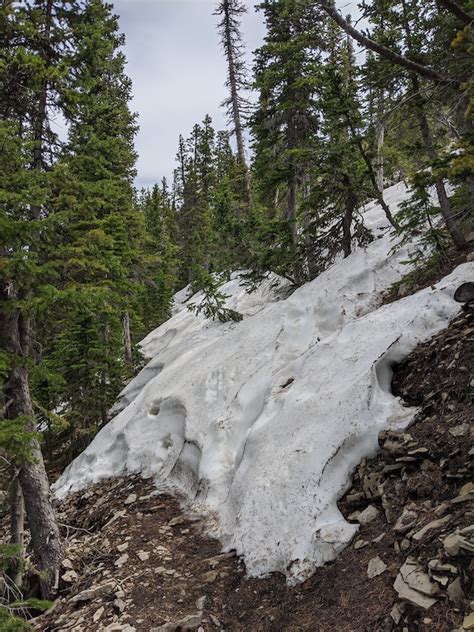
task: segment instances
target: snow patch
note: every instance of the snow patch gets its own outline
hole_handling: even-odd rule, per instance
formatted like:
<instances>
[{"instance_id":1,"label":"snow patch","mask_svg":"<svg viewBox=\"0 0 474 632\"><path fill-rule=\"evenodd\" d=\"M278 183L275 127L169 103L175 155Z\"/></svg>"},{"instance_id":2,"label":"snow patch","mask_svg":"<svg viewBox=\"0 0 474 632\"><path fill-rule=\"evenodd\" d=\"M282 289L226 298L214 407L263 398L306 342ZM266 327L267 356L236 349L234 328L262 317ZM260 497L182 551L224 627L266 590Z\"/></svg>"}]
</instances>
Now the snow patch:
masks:
<instances>
[{"instance_id":1,"label":"snow patch","mask_svg":"<svg viewBox=\"0 0 474 632\"><path fill-rule=\"evenodd\" d=\"M155 479L158 489L183 495L192 508L209 516L209 528L226 549L235 549L242 555L251 576L280 571L292 582L304 580L320 565L335 558L355 535L357 527L346 522L335 504L350 484L350 474L362 458L376 453L378 432L385 428L406 428L417 411L405 407L390 391L392 367L421 342L447 326L460 309L452 298L457 285L474 277L474 263L463 264L440 283L389 305L381 306L381 293L406 273L407 246L394 253L387 223L380 206L372 202L364 210L365 221L377 237L367 248L358 250L288 297L282 298L285 282L273 275L248 295L235 275L221 290L230 296L227 306L245 314L240 323L215 323L188 312L186 291L177 294L172 318L143 340L141 349L152 360L124 390L117 405L118 415L100 431L89 447L68 467L54 488L58 497L107 477L139 472ZM397 185L384 193L393 210L407 196L403 185Z\"/></svg>"}]
</instances>

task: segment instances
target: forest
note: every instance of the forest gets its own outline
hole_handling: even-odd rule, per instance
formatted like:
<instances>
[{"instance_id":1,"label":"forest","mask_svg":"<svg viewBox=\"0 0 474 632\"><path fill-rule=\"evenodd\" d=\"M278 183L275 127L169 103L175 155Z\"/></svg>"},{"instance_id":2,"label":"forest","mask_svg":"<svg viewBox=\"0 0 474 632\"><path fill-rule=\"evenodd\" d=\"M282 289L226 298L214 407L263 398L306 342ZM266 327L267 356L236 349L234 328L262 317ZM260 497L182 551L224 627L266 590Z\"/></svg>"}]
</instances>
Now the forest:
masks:
<instances>
[{"instance_id":1,"label":"forest","mask_svg":"<svg viewBox=\"0 0 474 632\"><path fill-rule=\"evenodd\" d=\"M49 485L109 421L118 394L145 364L138 342L172 315L173 295L188 286L189 296L202 291L203 301L188 306L196 315L222 323L240 322L242 313L228 307L221 287L237 270L250 293L272 272L285 279L292 291L317 278L333 264L377 239L359 210L372 200L380 204L391 227L394 249L416 238L408 283L446 275L472 248L474 224L474 49L472 0L360 0L357 24L333 0L264 0L255 6L243 0L216 0L213 17L227 70L226 129L217 129L208 115L176 139L176 167L171 182L157 174L154 187L139 190L135 185L137 115L131 110L132 84L125 70L124 39L113 5L101 0L3 0L0 10L0 431L1 510L8 532L0 553L3 594L0 604L0 630L26 630L24 618L48 608L59 592L63 543ZM265 24L265 38L249 64L241 27L244 13L256 10ZM383 190L402 181L411 193L398 213L389 204ZM26 546L31 550L35 565L25 564Z\"/></svg>"}]
</instances>

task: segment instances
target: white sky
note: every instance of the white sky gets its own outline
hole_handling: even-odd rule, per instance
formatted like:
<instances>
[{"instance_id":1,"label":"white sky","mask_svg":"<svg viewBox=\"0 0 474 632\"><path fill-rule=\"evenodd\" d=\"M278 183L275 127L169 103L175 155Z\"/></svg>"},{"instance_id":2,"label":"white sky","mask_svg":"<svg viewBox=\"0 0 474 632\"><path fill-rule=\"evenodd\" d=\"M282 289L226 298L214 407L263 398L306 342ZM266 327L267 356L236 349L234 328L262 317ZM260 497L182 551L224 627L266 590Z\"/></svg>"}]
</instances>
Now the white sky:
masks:
<instances>
[{"instance_id":1,"label":"white sky","mask_svg":"<svg viewBox=\"0 0 474 632\"><path fill-rule=\"evenodd\" d=\"M127 72L133 82L133 100L131 108L139 114L140 130L136 140L136 146L139 156L137 186L148 186L165 176L171 177L180 133L187 137L195 123L201 121L208 112L218 130L226 127L225 115L220 105L226 94L225 86L226 70L215 26L218 18L212 15L216 5L215 0L114 0L114 10L120 17L120 26L126 37L125 53L128 60ZM243 29L249 54L260 45L264 32L261 13L254 13L253 2L249 2L249 14L244 18Z\"/></svg>"}]
</instances>

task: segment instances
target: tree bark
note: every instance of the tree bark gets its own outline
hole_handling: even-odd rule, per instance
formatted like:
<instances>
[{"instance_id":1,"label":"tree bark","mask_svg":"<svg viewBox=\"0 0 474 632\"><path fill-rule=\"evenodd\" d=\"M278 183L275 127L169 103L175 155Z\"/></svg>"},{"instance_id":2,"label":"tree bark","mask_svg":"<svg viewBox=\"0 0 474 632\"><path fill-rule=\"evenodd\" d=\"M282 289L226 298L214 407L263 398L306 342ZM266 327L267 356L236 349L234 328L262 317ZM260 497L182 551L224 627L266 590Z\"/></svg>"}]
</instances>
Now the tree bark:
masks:
<instances>
[{"instance_id":1,"label":"tree bark","mask_svg":"<svg viewBox=\"0 0 474 632\"><path fill-rule=\"evenodd\" d=\"M10 543L19 546L19 552L18 557L11 562L9 570L9 574L14 584L20 589L23 580L22 563L24 556L24 520L25 516L24 505L24 501L19 478L19 470L14 468L12 474L12 479L10 485Z\"/></svg>"},{"instance_id":2,"label":"tree bark","mask_svg":"<svg viewBox=\"0 0 474 632\"><path fill-rule=\"evenodd\" d=\"M35 560L41 574L40 581L42 596L47 599L53 598L57 595L60 566L62 558L62 549L58 526L56 522L51 500L49 484L40 447L36 438L32 438L30 445L30 459L22 463L18 474L24 500ZM9 309L7 304L11 294L10 288L3 284L0 288L0 348L12 357L12 362L4 388L6 404L5 417L12 420L23 417L27 420L26 429L33 433L37 431L34 419L34 413L28 383L28 372L26 361L30 335L29 324L16 309Z\"/></svg>"},{"instance_id":3,"label":"tree bark","mask_svg":"<svg viewBox=\"0 0 474 632\"><path fill-rule=\"evenodd\" d=\"M238 160L242 165L246 167L245 148L243 134L243 129L239 104L239 99L236 75L234 52L232 42L232 37L230 21L230 13L229 0L224 0L225 38L225 49L228 65L229 84L232 107L232 115L236 139Z\"/></svg>"},{"instance_id":4,"label":"tree bark","mask_svg":"<svg viewBox=\"0 0 474 632\"><path fill-rule=\"evenodd\" d=\"M124 349L124 355L126 363L131 367L133 366L133 354L131 338L130 323L130 319L129 312L125 311L122 316L123 333Z\"/></svg>"},{"instance_id":5,"label":"tree bark","mask_svg":"<svg viewBox=\"0 0 474 632\"><path fill-rule=\"evenodd\" d=\"M379 191L383 198L384 180L384 165L383 150L385 134L385 127L384 122L381 115L377 122L376 127L376 149L377 153L376 176L376 184ZM381 110L379 113L381 114Z\"/></svg>"},{"instance_id":6,"label":"tree bark","mask_svg":"<svg viewBox=\"0 0 474 632\"><path fill-rule=\"evenodd\" d=\"M344 257L348 257L352 251L352 232L351 230L353 217L357 207L357 199L352 186L349 176L346 175L344 179L345 181L345 201L344 199L345 209L342 222L343 238L342 236L342 241Z\"/></svg>"},{"instance_id":7,"label":"tree bark","mask_svg":"<svg viewBox=\"0 0 474 632\"><path fill-rule=\"evenodd\" d=\"M378 43L366 36L356 29L346 20L342 16L334 6L331 0L318 0L318 3L325 12L351 37L364 47L377 53L386 59L397 65L405 68L441 85L448 85L456 87L460 85L458 80L448 77L442 75L432 68L425 66L399 54L383 45Z\"/></svg>"}]
</instances>

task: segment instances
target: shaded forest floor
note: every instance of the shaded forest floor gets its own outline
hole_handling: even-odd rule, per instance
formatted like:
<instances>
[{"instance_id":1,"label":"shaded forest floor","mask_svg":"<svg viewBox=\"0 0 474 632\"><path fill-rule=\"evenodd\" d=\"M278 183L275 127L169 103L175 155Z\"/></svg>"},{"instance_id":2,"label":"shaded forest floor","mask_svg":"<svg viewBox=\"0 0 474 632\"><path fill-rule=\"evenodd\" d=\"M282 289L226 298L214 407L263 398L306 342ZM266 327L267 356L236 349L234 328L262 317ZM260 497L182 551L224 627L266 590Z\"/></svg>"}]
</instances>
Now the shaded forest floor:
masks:
<instances>
[{"instance_id":1,"label":"shaded forest floor","mask_svg":"<svg viewBox=\"0 0 474 632\"><path fill-rule=\"evenodd\" d=\"M474 487L472 483L472 397L474 390L474 322L463 312L445 331L416 349L395 371L393 387L408 403L421 406L417 420L405 434L380 433L381 452L376 458L362 462L354 474L353 487L340 502L341 511L351 520L362 523L357 537L335 562L320 569L304 584L289 588L280 574L258 580L246 578L244 566L233 554L222 554L219 543L205 536L201 520L184 515L175 499L155 495L152 482L134 478L108 481L73 495L58 506L67 546L62 595L50 612L35 620L35 629L47 632L64 630L140 632L186 630L353 632L366 631L440 631L463 630L468 621L472 591L474 536ZM397 588L408 591L401 600L393 585L402 569Z\"/></svg>"}]
</instances>

